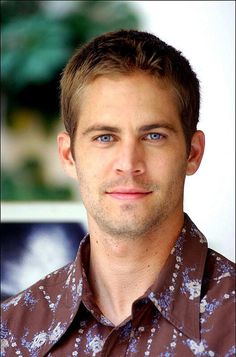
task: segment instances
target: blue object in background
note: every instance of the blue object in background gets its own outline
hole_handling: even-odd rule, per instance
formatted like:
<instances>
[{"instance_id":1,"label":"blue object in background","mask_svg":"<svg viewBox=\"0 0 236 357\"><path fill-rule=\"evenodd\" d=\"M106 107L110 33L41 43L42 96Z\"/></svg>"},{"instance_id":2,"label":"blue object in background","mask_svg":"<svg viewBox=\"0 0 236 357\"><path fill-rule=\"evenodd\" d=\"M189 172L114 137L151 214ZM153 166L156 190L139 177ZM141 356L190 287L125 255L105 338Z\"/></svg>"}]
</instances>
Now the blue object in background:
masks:
<instances>
[{"instance_id":1,"label":"blue object in background","mask_svg":"<svg viewBox=\"0 0 236 357\"><path fill-rule=\"evenodd\" d=\"M34 283L49 273L67 264L75 258L81 239L85 236L85 231L82 225L78 223L25 223L2 223L1 228L1 301L20 292Z\"/></svg>"}]
</instances>

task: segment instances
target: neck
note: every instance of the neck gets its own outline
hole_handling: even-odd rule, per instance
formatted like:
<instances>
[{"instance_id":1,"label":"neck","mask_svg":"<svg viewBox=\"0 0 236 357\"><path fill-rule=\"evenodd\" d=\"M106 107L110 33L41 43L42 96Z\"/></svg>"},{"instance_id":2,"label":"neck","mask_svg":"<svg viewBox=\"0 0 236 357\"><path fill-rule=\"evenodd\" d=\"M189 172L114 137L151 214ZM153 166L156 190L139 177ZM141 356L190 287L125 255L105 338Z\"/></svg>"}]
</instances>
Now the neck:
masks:
<instances>
[{"instance_id":1,"label":"neck","mask_svg":"<svg viewBox=\"0 0 236 357\"><path fill-rule=\"evenodd\" d=\"M152 285L157 278L177 239L183 225L184 218L183 214L173 219L163 224L154 231L144 236L140 237L127 239L118 239L108 235L100 230L95 223L90 221L90 242L91 246L89 274L89 282L94 295L95 301L105 316L116 325L132 314L131 310L133 302L145 293L148 288Z\"/></svg>"}]
</instances>

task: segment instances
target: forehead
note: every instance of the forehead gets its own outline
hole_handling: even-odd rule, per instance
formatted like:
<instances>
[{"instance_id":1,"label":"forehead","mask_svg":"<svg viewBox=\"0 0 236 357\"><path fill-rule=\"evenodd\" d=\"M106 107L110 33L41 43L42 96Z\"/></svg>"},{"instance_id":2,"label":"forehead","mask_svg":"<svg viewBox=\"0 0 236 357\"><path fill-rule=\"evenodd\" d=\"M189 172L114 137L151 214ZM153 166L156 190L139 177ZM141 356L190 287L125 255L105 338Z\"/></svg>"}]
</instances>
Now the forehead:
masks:
<instances>
[{"instance_id":1,"label":"forehead","mask_svg":"<svg viewBox=\"0 0 236 357\"><path fill-rule=\"evenodd\" d=\"M171 121L175 120L179 120L179 114L173 87L165 80L159 79L148 74L139 72L127 75L120 74L109 76L99 76L85 87L80 97L79 126L89 122L99 120L116 121L120 122L125 121L134 120L138 123L139 120L167 120Z\"/></svg>"}]
</instances>

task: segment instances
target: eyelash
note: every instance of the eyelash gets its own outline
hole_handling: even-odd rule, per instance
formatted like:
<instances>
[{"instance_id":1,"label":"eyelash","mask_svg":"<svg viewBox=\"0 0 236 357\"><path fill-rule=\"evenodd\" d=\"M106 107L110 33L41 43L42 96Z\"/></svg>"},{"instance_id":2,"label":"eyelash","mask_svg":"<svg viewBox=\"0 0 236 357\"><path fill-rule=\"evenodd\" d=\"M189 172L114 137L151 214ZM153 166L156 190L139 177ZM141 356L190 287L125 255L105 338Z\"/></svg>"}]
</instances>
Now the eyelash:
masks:
<instances>
[{"instance_id":1,"label":"eyelash","mask_svg":"<svg viewBox=\"0 0 236 357\"><path fill-rule=\"evenodd\" d=\"M95 138L94 140L102 143L108 143L114 141L114 137L110 134L104 134L102 135L101 135ZM108 137L113 138L113 140L105 141L107 140L103 141L101 139L105 137L106 137L108 138Z\"/></svg>"},{"instance_id":2,"label":"eyelash","mask_svg":"<svg viewBox=\"0 0 236 357\"><path fill-rule=\"evenodd\" d=\"M154 141L159 141L165 138L165 135L158 133L152 132L154 133L150 133L145 135L146 137L149 136L154 135L158 136L158 140L157 138L155 139L150 139Z\"/></svg>"},{"instance_id":3,"label":"eyelash","mask_svg":"<svg viewBox=\"0 0 236 357\"><path fill-rule=\"evenodd\" d=\"M166 136L162 134L153 132L154 133L149 133L145 135L144 134L143 140L147 141L148 140L154 141L158 141L162 140L166 138ZM102 134L104 135L100 135L94 138L93 140L101 143L107 143L114 142L115 140L114 136L111 134ZM158 136L158 138L154 139L149 139L146 137L153 135ZM104 141L101 139L105 137L108 138L112 138L112 140L106 140Z\"/></svg>"}]
</instances>

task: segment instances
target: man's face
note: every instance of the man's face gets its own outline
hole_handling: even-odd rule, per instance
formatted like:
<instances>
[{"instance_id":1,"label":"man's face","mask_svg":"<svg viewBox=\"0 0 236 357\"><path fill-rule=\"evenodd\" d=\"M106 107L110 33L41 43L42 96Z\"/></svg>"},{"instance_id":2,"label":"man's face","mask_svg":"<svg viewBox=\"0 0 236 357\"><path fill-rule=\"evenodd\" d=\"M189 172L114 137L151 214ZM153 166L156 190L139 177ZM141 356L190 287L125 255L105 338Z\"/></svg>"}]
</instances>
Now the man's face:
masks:
<instances>
[{"instance_id":1,"label":"man's face","mask_svg":"<svg viewBox=\"0 0 236 357\"><path fill-rule=\"evenodd\" d=\"M79 181L81 196L87 210L89 225L117 237L135 237L146 234L156 228L164 221L182 212L184 183L188 161L184 136L175 100L169 86L145 74L137 73L128 76L122 75L114 77L99 77L86 87L81 99L80 113L74 147L75 159L72 166L73 176L77 176Z\"/></svg>"}]
</instances>

